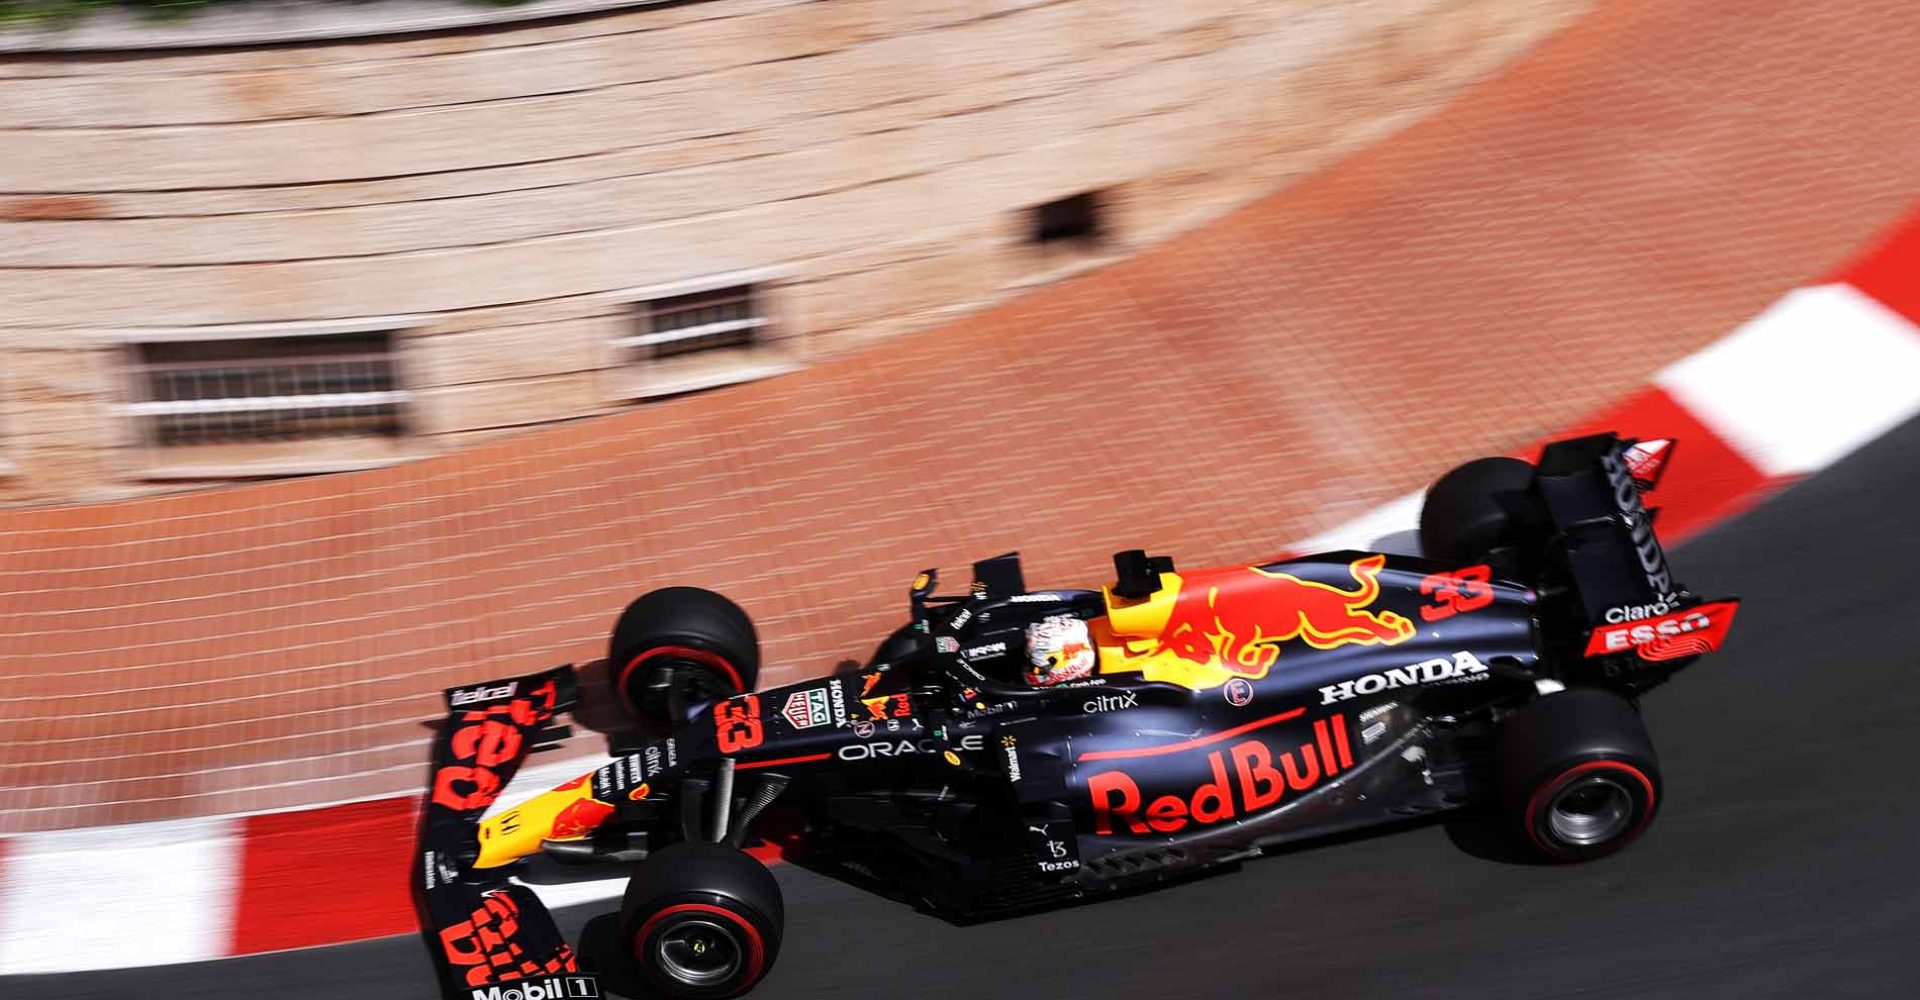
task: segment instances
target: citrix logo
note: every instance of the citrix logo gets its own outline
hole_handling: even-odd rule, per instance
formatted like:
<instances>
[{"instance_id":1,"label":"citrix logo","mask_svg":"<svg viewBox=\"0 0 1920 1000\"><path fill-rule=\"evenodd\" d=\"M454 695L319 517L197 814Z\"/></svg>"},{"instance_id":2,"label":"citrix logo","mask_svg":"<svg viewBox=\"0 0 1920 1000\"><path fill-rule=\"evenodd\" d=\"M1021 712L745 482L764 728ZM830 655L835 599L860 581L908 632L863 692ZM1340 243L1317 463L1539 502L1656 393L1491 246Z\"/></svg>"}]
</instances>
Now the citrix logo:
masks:
<instances>
[{"instance_id":1,"label":"citrix logo","mask_svg":"<svg viewBox=\"0 0 1920 1000\"><path fill-rule=\"evenodd\" d=\"M1137 707L1137 692L1125 692L1116 694L1103 694L1085 702L1083 706L1083 711L1090 714Z\"/></svg>"}]
</instances>

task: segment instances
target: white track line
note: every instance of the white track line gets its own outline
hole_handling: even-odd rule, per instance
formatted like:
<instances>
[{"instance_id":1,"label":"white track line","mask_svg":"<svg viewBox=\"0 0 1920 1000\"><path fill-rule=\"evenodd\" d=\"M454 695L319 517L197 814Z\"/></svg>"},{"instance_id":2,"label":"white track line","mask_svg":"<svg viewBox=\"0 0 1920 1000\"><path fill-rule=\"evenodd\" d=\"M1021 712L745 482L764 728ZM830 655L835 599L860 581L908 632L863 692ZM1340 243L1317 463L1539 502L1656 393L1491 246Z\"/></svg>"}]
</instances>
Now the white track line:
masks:
<instances>
[{"instance_id":1,"label":"white track line","mask_svg":"<svg viewBox=\"0 0 1920 1000\"><path fill-rule=\"evenodd\" d=\"M225 957L229 953L242 847L237 821L200 819L36 834L12 839L5 860L5 880L0 885L0 974L44 973L96 968L157 965Z\"/></svg>"},{"instance_id":2,"label":"white track line","mask_svg":"<svg viewBox=\"0 0 1920 1000\"><path fill-rule=\"evenodd\" d=\"M1816 471L1920 412L1920 329L1850 285L1827 285L1796 290L1735 332L1660 372L1654 381L1763 472L1772 476L1801 475Z\"/></svg>"}]
</instances>

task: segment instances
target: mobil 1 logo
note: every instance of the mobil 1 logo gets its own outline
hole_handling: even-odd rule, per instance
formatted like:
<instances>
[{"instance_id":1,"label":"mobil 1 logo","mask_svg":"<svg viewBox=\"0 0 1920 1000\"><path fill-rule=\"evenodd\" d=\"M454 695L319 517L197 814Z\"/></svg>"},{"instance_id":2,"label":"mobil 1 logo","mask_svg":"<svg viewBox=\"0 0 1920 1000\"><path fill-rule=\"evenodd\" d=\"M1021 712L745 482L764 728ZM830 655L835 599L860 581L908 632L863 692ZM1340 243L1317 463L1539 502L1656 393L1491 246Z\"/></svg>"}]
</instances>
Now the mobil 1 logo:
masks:
<instances>
[{"instance_id":1,"label":"mobil 1 logo","mask_svg":"<svg viewBox=\"0 0 1920 1000\"><path fill-rule=\"evenodd\" d=\"M561 975L526 979L470 990L470 1000L597 1000L602 996L595 976L585 973L569 973Z\"/></svg>"}]
</instances>

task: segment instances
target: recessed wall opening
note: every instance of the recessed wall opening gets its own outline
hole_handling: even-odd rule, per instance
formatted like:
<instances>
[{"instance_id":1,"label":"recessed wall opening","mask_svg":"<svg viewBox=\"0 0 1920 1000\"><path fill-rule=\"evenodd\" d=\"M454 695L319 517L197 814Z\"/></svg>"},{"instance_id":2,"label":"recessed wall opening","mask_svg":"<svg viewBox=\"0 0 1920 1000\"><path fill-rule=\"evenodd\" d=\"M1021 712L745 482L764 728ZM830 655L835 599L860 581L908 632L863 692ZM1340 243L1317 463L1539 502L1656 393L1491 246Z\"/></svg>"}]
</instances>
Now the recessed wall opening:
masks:
<instances>
[{"instance_id":1,"label":"recessed wall opening","mask_svg":"<svg viewBox=\"0 0 1920 1000\"><path fill-rule=\"evenodd\" d=\"M135 422L141 442L160 448L354 436L395 437L404 432L402 412L409 395L398 380L393 331L373 331L348 334L132 344L131 381L134 399L119 409Z\"/></svg>"},{"instance_id":2,"label":"recessed wall opening","mask_svg":"<svg viewBox=\"0 0 1920 1000\"><path fill-rule=\"evenodd\" d=\"M710 351L750 348L768 325L755 285L745 284L661 297L639 303L635 333L621 342L646 360L659 360Z\"/></svg>"},{"instance_id":3,"label":"recessed wall opening","mask_svg":"<svg viewBox=\"0 0 1920 1000\"><path fill-rule=\"evenodd\" d=\"M1098 243L1103 235L1102 214L1103 192L1089 190L1039 205L1030 210L1031 220L1030 242L1042 245L1074 243L1089 245Z\"/></svg>"},{"instance_id":4,"label":"recessed wall opening","mask_svg":"<svg viewBox=\"0 0 1920 1000\"><path fill-rule=\"evenodd\" d=\"M612 340L610 396L622 399L643 399L711 388L791 372L800 362L793 339L777 320L778 274L768 271L732 273L615 293L628 309L629 324L624 335Z\"/></svg>"}]
</instances>

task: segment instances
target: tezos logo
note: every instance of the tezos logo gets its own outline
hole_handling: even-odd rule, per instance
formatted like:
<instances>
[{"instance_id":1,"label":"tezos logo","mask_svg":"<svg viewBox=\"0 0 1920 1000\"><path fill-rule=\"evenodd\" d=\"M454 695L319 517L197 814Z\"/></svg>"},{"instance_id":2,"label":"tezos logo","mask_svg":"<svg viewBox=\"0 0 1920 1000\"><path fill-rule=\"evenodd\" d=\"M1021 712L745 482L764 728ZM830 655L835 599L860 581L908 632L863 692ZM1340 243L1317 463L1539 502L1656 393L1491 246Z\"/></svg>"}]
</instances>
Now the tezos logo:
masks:
<instances>
[{"instance_id":1,"label":"tezos logo","mask_svg":"<svg viewBox=\"0 0 1920 1000\"><path fill-rule=\"evenodd\" d=\"M1488 668L1470 652L1458 651L1449 658L1441 657L1379 673L1364 675L1358 678L1319 688L1324 705L1398 688L1455 679L1476 678L1487 673Z\"/></svg>"},{"instance_id":2,"label":"tezos logo","mask_svg":"<svg viewBox=\"0 0 1920 1000\"><path fill-rule=\"evenodd\" d=\"M477 988L470 990L471 1000L569 1000L573 998L597 998L601 996L595 977L587 975L569 975L542 979L524 980L505 985L496 985L483 989Z\"/></svg>"},{"instance_id":3,"label":"tezos logo","mask_svg":"<svg viewBox=\"0 0 1920 1000\"><path fill-rule=\"evenodd\" d=\"M962 657L968 661L1003 655L1007 652L1007 644L1003 641L970 647L961 650Z\"/></svg>"},{"instance_id":4,"label":"tezos logo","mask_svg":"<svg viewBox=\"0 0 1920 1000\"><path fill-rule=\"evenodd\" d=\"M1228 682L1223 691L1223 696L1228 703L1235 707L1243 707L1253 700L1253 689L1251 683L1243 678L1233 678Z\"/></svg>"},{"instance_id":5,"label":"tezos logo","mask_svg":"<svg viewBox=\"0 0 1920 1000\"><path fill-rule=\"evenodd\" d=\"M453 691L449 699L450 705L455 707L514 696L517 686L517 681L496 687L480 687Z\"/></svg>"}]
</instances>

